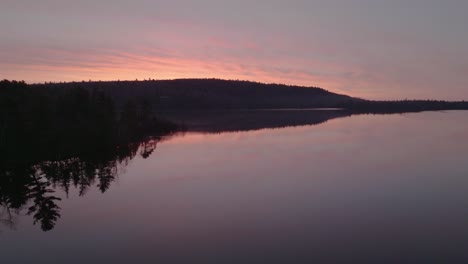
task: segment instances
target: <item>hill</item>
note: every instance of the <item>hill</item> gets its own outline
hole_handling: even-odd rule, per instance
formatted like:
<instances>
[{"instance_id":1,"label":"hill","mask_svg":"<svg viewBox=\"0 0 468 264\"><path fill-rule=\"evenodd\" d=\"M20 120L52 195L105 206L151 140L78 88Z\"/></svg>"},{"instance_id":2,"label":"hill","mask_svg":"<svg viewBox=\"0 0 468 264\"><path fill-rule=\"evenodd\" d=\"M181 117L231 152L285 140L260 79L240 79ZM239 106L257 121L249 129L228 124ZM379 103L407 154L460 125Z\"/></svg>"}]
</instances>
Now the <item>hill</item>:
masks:
<instances>
[{"instance_id":1,"label":"hill","mask_svg":"<svg viewBox=\"0 0 468 264\"><path fill-rule=\"evenodd\" d=\"M397 113L442 110L468 110L468 102L463 101L451 102L434 100L371 101L335 93L316 87L308 87L277 84L268 84L246 81L211 79L177 79L173 80L118 81L79 82L34 84L28 86L38 88L83 88L90 91L97 90L106 94L114 101L117 107L121 107L130 100L145 100L150 101L154 111L161 114L176 112L187 112L197 110L236 110L283 109L337 108L345 109L354 113Z\"/></svg>"},{"instance_id":2,"label":"hill","mask_svg":"<svg viewBox=\"0 0 468 264\"><path fill-rule=\"evenodd\" d=\"M194 109L260 109L283 108L330 108L341 107L357 99L344 95L333 93L317 87L310 87L292 86L277 84L267 84L245 81L234 81L214 79L179 79L177 80L124 81L98 82L83 82L36 84L35 87L60 87L64 88L79 87L87 89L99 89L113 98L117 105L122 105L130 98L143 98L150 99L157 111L166 111Z\"/></svg>"}]
</instances>

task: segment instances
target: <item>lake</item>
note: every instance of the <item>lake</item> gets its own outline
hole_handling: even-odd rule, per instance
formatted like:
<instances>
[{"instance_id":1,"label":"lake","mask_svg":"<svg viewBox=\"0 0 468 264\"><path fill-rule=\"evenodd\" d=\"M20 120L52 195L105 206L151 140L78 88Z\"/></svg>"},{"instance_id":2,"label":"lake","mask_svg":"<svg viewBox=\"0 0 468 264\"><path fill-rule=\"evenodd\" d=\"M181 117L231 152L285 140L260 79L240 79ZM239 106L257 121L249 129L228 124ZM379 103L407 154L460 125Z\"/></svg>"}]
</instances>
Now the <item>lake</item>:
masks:
<instances>
[{"instance_id":1,"label":"lake","mask_svg":"<svg viewBox=\"0 0 468 264\"><path fill-rule=\"evenodd\" d=\"M34 214L27 215L28 206L21 210L9 210L8 205L17 197L7 197L0 204L0 233L1 263L314 263L414 263L418 262L461 263L468 259L468 114L463 111L447 111L384 115L333 115L322 121L283 127L222 130L192 130L137 147L131 158L123 159L109 167L92 170L108 171L108 176L67 181L47 180L39 174L48 173L43 167L39 170L38 181L47 185L48 193L62 199L55 201L60 215L53 224L45 223L45 233L39 221L34 225ZM51 204L40 200L50 210Z\"/></svg>"}]
</instances>

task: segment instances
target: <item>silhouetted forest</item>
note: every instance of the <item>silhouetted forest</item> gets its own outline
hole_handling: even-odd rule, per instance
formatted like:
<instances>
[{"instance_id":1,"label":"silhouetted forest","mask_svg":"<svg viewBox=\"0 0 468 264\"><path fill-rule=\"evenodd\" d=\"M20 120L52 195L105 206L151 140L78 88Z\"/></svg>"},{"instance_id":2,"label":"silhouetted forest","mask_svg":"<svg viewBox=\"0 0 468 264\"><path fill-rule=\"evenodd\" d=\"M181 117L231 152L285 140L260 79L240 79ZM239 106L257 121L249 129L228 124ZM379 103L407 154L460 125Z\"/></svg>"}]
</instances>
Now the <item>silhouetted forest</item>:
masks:
<instances>
[{"instance_id":1,"label":"silhouetted forest","mask_svg":"<svg viewBox=\"0 0 468 264\"><path fill-rule=\"evenodd\" d=\"M85 89L78 85L65 89L47 86L41 87L29 86L23 82L9 81L0 81L0 157L1 161L10 160L34 160L36 156L53 160L67 158L89 152L90 147L94 152L104 150L133 141L138 141L148 136L167 134L178 129L175 124L156 117L153 112L152 101L145 98L130 98L117 108L112 98L98 88L90 89Z\"/></svg>"},{"instance_id":2,"label":"silhouetted forest","mask_svg":"<svg viewBox=\"0 0 468 264\"><path fill-rule=\"evenodd\" d=\"M138 152L145 159L154 151L156 144L161 138L178 130L177 125L156 117L153 113L152 102L145 99L130 98L120 108L116 108L112 98L97 89L88 90L78 86L67 89L52 87L32 87L20 81L0 81L0 222L14 227L14 214L25 209L45 231L52 229L60 215L59 199L54 193L56 188L62 188L67 194L71 185L77 188L82 196L90 186L95 185L104 193L118 174L118 166L125 166Z\"/></svg>"},{"instance_id":3,"label":"silhouetted forest","mask_svg":"<svg viewBox=\"0 0 468 264\"><path fill-rule=\"evenodd\" d=\"M411 100L389 101L378 101L362 100L360 101L353 101L343 105L343 108L352 111L357 114L363 113L380 114L402 113L415 112L430 111L453 110L468 110L468 102L463 101L453 102L444 101L436 100Z\"/></svg>"},{"instance_id":4,"label":"silhouetted forest","mask_svg":"<svg viewBox=\"0 0 468 264\"><path fill-rule=\"evenodd\" d=\"M252 109L285 108L337 107L353 99L349 96L332 93L318 87L310 87L290 86L278 84L265 84L253 82L210 79L181 79L177 80L157 80L135 81L89 82L63 83L53 83L33 85L35 87L46 87L67 88L79 85L88 90L98 89L109 95L119 106L123 105L128 98L152 98L154 110L158 112L171 111L227 109Z\"/></svg>"},{"instance_id":5,"label":"silhouetted forest","mask_svg":"<svg viewBox=\"0 0 468 264\"><path fill-rule=\"evenodd\" d=\"M179 79L177 80L157 80L97 82L93 81L65 83L51 83L30 85L39 88L69 88L79 86L89 91L97 89L111 97L118 107L123 106L129 98L146 98L152 102L153 109L159 113L193 110L239 110L299 108L340 108L359 113L391 113L414 112L436 110L468 110L468 103L463 101L457 102L426 100L380 101L372 101L334 93L318 87L311 87L293 86L278 84L267 84L245 81L210 79Z\"/></svg>"},{"instance_id":6,"label":"silhouetted forest","mask_svg":"<svg viewBox=\"0 0 468 264\"><path fill-rule=\"evenodd\" d=\"M31 85L21 82L4 80L0 82L0 159L4 162L8 160L35 160L35 155L52 160L59 160L87 152L90 145L96 151L132 141L138 141L147 136L169 133L177 129L176 124L163 120L169 120L189 125L196 129L210 129L220 131L306 124L312 124L336 117L367 113L381 114L390 113L418 112L432 110L455 110L468 109L468 102L452 102L428 100L382 101L371 101L333 93L317 87L304 87L275 84L265 84L243 81L232 81L213 79L184 79L178 80L157 81L153 80L138 81L48 83ZM266 112L258 112L254 110L295 109L307 110L311 108L334 108L334 112L312 113L307 111L291 113L278 111Z\"/></svg>"}]
</instances>

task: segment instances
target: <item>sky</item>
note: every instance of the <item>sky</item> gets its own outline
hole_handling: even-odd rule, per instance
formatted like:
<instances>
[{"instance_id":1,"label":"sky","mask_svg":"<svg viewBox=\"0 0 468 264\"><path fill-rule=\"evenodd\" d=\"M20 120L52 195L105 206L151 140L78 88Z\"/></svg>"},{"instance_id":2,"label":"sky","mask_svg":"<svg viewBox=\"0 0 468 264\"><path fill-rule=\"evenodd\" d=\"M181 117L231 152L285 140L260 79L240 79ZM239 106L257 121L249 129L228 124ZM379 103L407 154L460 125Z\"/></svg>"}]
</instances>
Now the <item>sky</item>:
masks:
<instances>
[{"instance_id":1,"label":"sky","mask_svg":"<svg viewBox=\"0 0 468 264\"><path fill-rule=\"evenodd\" d=\"M429 99L468 100L468 1L464 0L271 0L237 0L233 1L211 0L184 1L136 0L0 0L0 79L23 80L29 83L56 81L160 79L189 78L214 78L247 80L271 83L280 83L322 87L328 90L371 99Z\"/></svg>"}]
</instances>

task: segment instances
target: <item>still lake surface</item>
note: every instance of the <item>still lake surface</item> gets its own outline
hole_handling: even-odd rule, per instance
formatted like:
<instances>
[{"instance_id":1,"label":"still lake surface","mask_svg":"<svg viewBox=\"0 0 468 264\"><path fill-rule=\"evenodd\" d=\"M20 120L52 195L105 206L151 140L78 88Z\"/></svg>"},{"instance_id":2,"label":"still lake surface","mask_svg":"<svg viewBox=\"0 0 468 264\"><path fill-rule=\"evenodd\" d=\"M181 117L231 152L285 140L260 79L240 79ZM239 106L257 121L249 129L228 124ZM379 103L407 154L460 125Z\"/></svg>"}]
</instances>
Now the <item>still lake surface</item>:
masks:
<instances>
[{"instance_id":1,"label":"still lake surface","mask_svg":"<svg viewBox=\"0 0 468 264\"><path fill-rule=\"evenodd\" d=\"M190 132L170 137L158 142L153 153L147 158L138 155L117 167L117 176L103 194L94 181L80 196L79 188L70 187L68 195L60 186L50 186L59 197L60 217L52 230L44 232L24 210L10 215L0 206L0 219L11 218L8 225L0 225L0 263L11 263L312 263L350 263L363 262L386 263L411 263L420 262L459 263L468 260L468 111L448 111L385 115L362 115L332 119L322 124L235 132L212 133Z\"/></svg>"}]
</instances>

